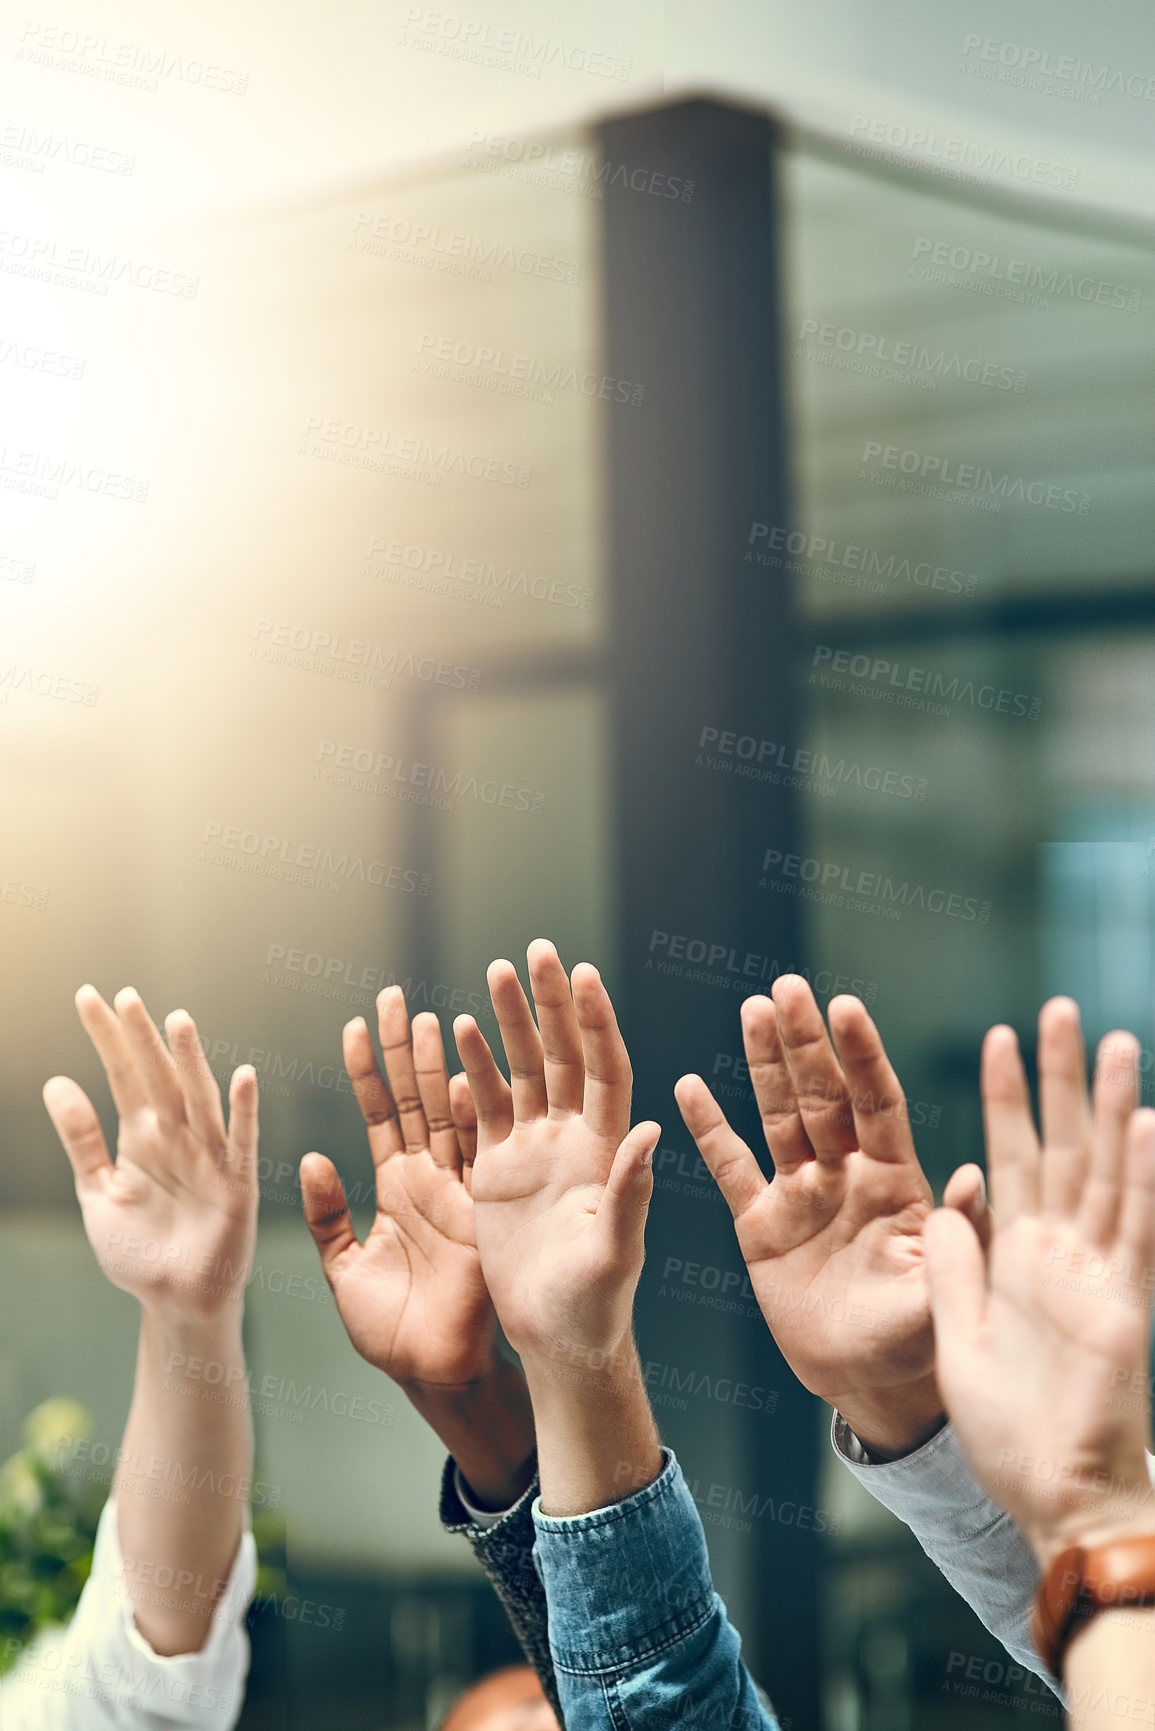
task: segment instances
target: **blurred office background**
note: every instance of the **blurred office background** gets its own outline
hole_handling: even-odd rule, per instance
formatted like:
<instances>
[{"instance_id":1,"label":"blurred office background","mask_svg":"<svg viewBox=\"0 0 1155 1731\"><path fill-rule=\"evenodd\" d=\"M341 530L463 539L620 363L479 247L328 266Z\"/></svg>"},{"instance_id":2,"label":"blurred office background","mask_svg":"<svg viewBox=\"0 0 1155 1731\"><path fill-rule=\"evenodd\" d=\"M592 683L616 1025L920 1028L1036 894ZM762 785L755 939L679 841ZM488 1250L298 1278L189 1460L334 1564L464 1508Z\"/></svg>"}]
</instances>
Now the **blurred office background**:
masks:
<instances>
[{"instance_id":1,"label":"blurred office background","mask_svg":"<svg viewBox=\"0 0 1155 1731\"><path fill-rule=\"evenodd\" d=\"M739 1061L738 1003L790 967L869 1000L907 1090L919 1151L935 1185L980 1150L976 1054L991 1020L1012 1020L1029 1051L1037 1004L1058 989L1080 998L1090 1039L1121 1023L1140 1035L1151 1081L1155 808L1155 590L1150 549L1155 212L1149 143L1155 63L1138 6L948 6L773 5L429 8L145 9L109 1L5 25L1 371L4 1063L0 1236L0 1449L16 1449L25 1412L58 1392L88 1403L100 1442L116 1445L131 1379L134 1310L95 1273L38 1086L63 1070L105 1096L70 1003L82 979L194 1011L221 1076L251 1058L262 1080L262 1234L248 1312L261 1472L284 1520L289 1596L259 1614L247 1725L420 1731L468 1679L513 1654L499 1611L465 1551L437 1527L438 1444L345 1340L299 1217L296 1160L313 1146L332 1153L367 1216L369 1164L354 1100L339 1084L340 1024L397 978L416 1007L482 1010L485 963L543 933L605 969L636 1061L638 1111L664 1123L638 1329L658 1414L701 1503L720 1587L784 1721L843 1731L1015 1723L1040 1705L902 1530L859 1497L830 1459L824 1410L797 1387L742 1293L737 1246L672 1105L676 1075L696 1067L747 1132L755 1121ZM302 883L284 861L330 856Z\"/></svg>"}]
</instances>

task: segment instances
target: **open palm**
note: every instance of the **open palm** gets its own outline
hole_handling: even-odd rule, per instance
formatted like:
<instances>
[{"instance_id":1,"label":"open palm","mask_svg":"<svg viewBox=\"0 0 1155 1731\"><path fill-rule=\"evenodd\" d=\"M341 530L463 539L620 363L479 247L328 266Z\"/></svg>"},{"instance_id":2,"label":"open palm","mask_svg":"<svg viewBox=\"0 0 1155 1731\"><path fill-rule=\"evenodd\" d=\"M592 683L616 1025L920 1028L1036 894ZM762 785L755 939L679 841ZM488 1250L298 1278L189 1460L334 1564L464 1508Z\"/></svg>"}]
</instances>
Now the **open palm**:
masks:
<instances>
[{"instance_id":1,"label":"open palm","mask_svg":"<svg viewBox=\"0 0 1155 1731\"><path fill-rule=\"evenodd\" d=\"M1155 1113L1136 1111L1138 1043L1128 1034L1112 1033L1100 1046L1092 1107L1087 1102L1084 1053L1076 1006L1065 998L1046 1004L1039 1021L1040 1144L1015 1036L1009 1027L992 1028L983 1047L983 1094L990 1172L997 1222L988 1269L969 1225L940 1211L927 1231L942 1388L956 1428L978 1476L1029 1536L1047 1533L1047 1545L1129 1526L1137 1490L1149 1494L1144 1450L1149 1440L1148 1370L1155 1249Z\"/></svg>"},{"instance_id":2,"label":"open palm","mask_svg":"<svg viewBox=\"0 0 1155 1731\"><path fill-rule=\"evenodd\" d=\"M121 990L110 1007L92 985L77 992L77 1010L102 1062L119 1117L115 1165L110 1157L95 1109L82 1089L69 1078L55 1077L44 1086L45 1103L72 1165L86 1231L103 1272L113 1283L146 1302L192 1317L210 1317L242 1301L252 1257L257 1217L257 1084L251 1066L240 1067L231 1082L229 1126L223 1118L219 1089L202 1052L195 1024L186 1011L175 1011L166 1020L167 1046L135 989Z\"/></svg>"},{"instance_id":3,"label":"open palm","mask_svg":"<svg viewBox=\"0 0 1155 1731\"><path fill-rule=\"evenodd\" d=\"M606 989L593 966L578 964L571 984L552 944L536 939L527 952L537 1023L511 963L496 961L489 970L489 986L513 1082L508 1089L473 1018L458 1017L454 1030L477 1112L478 1138L473 1184L478 1238L487 1281L507 1336L519 1352L553 1356L615 1349L630 1333L633 1287L623 1294L620 1257L625 1250L640 1274L642 1247L637 1217L637 1161L656 1139L656 1125L629 1126L632 1073Z\"/></svg>"},{"instance_id":4,"label":"open palm","mask_svg":"<svg viewBox=\"0 0 1155 1731\"><path fill-rule=\"evenodd\" d=\"M753 1088L775 1171L768 1183L749 1147L734 1133L701 1077L682 1077L675 1091L685 1122L732 1211L753 1288L778 1345L803 1384L845 1412L864 1391L872 1399L886 1391L923 1382L929 1417L937 1402L932 1388L934 1347L921 1234L933 1197L914 1150L903 1093L870 1017L857 998L839 997L829 1007L836 1054L808 984L795 975L776 981L773 998L753 997L742 1005L743 1036Z\"/></svg>"},{"instance_id":5,"label":"open palm","mask_svg":"<svg viewBox=\"0 0 1155 1731\"><path fill-rule=\"evenodd\" d=\"M376 1215L363 1245L354 1234L343 1187L332 1162L316 1152L306 1156L300 1169L305 1213L343 1322L357 1352L398 1382L453 1385L472 1382L493 1366L495 1346L495 1318L480 1267L469 1188L474 1147L473 1117L467 1084L457 1077L451 1091L436 1015L423 1013L410 1024L400 986L383 991L378 1003L380 1033L388 1082L381 1075L365 1021L358 1017L344 1028L344 1060L367 1126L375 1174Z\"/></svg>"}]
</instances>

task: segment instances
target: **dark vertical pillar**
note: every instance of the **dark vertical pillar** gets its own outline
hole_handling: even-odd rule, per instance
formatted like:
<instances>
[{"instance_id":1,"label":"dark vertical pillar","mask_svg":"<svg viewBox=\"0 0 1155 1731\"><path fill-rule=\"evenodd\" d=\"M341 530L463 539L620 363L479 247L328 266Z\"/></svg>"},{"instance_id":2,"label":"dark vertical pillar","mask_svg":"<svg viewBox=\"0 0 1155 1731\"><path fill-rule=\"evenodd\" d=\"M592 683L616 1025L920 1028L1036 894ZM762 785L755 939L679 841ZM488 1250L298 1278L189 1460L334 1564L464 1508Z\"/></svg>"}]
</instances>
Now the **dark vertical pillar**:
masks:
<instances>
[{"instance_id":1,"label":"dark vertical pillar","mask_svg":"<svg viewBox=\"0 0 1155 1731\"><path fill-rule=\"evenodd\" d=\"M715 1081L741 1049L738 1016L742 995L768 988L774 974L802 964L796 903L757 888L763 850L794 847L797 805L773 752L793 743L788 579L745 558L752 524L785 525L787 506L774 128L765 116L698 100L607 122L597 129L604 189L605 374L645 387L641 408L613 404L606 413L607 536L612 602L611 688L620 916L618 997L636 1074L635 1117L655 1116L664 1126L639 1312L639 1337L659 1418L698 1493L718 1579L744 1634L748 1657L782 1715L798 1726L819 1724L817 1539L778 1518L780 1499L814 1506L820 1432L814 1405L785 1368L752 1302L728 1213L704 1182L670 1092L677 1075L690 1068ZM778 1394L774 1413L734 1398L733 1381ZM758 742L755 757L719 752L723 731ZM744 1134L757 1135L749 1105L723 1101Z\"/></svg>"}]
</instances>

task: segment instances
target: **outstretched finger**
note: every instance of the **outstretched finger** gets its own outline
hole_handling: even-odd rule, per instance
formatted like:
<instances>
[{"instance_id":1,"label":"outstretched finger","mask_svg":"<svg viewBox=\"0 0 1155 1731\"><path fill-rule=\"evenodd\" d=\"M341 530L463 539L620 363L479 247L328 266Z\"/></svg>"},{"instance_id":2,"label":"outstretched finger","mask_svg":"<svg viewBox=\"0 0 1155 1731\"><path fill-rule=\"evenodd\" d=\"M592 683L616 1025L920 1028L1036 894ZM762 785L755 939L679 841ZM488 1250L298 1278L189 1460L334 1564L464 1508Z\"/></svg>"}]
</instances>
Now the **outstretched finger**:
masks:
<instances>
[{"instance_id":1,"label":"outstretched finger","mask_svg":"<svg viewBox=\"0 0 1155 1731\"><path fill-rule=\"evenodd\" d=\"M145 1110L149 1102L119 1018L93 985L85 984L76 992L74 1000L80 1020L96 1050L106 1075L118 1115L123 1119Z\"/></svg>"},{"instance_id":2,"label":"outstretched finger","mask_svg":"<svg viewBox=\"0 0 1155 1731\"><path fill-rule=\"evenodd\" d=\"M406 1152L416 1152L429 1147L429 1131L415 1069L411 1028L402 987L393 986L383 989L377 1000L379 1031L389 1088L396 1105Z\"/></svg>"},{"instance_id":3,"label":"outstretched finger","mask_svg":"<svg viewBox=\"0 0 1155 1731\"><path fill-rule=\"evenodd\" d=\"M187 1011L175 1010L165 1018L165 1029L173 1064L184 1099L184 1110L189 1124L197 1138L215 1158L227 1140L219 1088L205 1055L195 1022Z\"/></svg>"},{"instance_id":4,"label":"outstretched finger","mask_svg":"<svg viewBox=\"0 0 1155 1731\"><path fill-rule=\"evenodd\" d=\"M1143 1296L1141 1302L1151 1305L1152 1272L1155 1267L1155 1112L1146 1107L1133 1112L1128 1128L1122 1199L1119 1216L1119 1239L1132 1261L1132 1279Z\"/></svg>"},{"instance_id":5,"label":"outstretched finger","mask_svg":"<svg viewBox=\"0 0 1155 1731\"><path fill-rule=\"evenodd\" d=\"M633 1076L628 1055L608 993L597 969L588 963L581 963L574 969L571 981L585 1064L585 1087L582 1113L584 1121L596 1135L620 1142L628 1130Z\"/></svg>"},{"instance_id":6,"label":"outstretched finger","mask_svg":"<svg viewBox=\"0 0 1155 1731\"><path fill-rule=\"evenodd\" d=\"M1094 1078L1090 1161L1078 1204L1080 1234L1096 1244L1106 1246L1114 1236L1123 1192L1127 1127L1138 1100L1140 1043L1128 1032L1117 1030L1106 1035L1099 1044Z\"/></svg>"},{"instance_id":7,"label":"outstretched finger","mask_svg":"<svg viewBox=\"0 0 1155 1731\"><path fill-rule=\"evenodd\" d=\"M1070 998L1057 997L1045 1004L1039 1014L1038 1071L1040 1118L1043 1147L1041 1166L1041 1196L1044 1213L1070 1218L1076 1213L1090 1163L1092 1139L1092 1120L1087 1091L1086 1057L1077 1004Z\"/></svg>"},{"instance_id":8,"label":"outstretched finger","mask_svg":"<svg viewBox=\"0 0 1155 1731\"><path fill-rule=\"evenodd\" d=\"M545 1116L548 1106L544 1067L544 1055L540 1036L515 968L508 960L498 959L491 963L487 972L487 980L509 1068L514 1119L519 1122Z\"/></svg>"},{"instance_id":9,"label":"outstretched finger","mask_svg":"<svg viewBox=\"0 0 1155 1731\"><path fill-rule=\"evenodd\" d=\"M70 1078L58 1076L50 1079L43 1087L44 1104L61 1141L72 1168L77 1194L81 1197L102 1187L112 1173L113 1167L95 1109L83 1090Z\"/></svg>"},{"instance_id":10,"label":"outstretched finger","mask_svg":"<svg viewBox=\"0 0 1155 1731\"><path fill-rule=\"evenodd\" d=\"M428 1146L435 1165L460 1174L462 1163L457 1134L450 1103L449 1081L439 1023L435 1012L422 1012L414 1019L412 1027L412 1060L423 1113L428 1129Z\"/></svg>"},{"instance_id":11,"label":"outstretched finger","mask_svg":"<svg viewBox=\"0 0 1155 1731\"><path fill-rule=\"evenodd\" d=\"M814 1152L806 1133L778 1028L776 1009L771 998L760 994L744 1000L740 1013L745 1054L765 1138L776 1172L785 1176L815 1159Z\"/></svg>"},{"instance_id":12,"label":"outstretched finger","mask_svg":"<svg viewBox=\"0 0 1155 1731\"><path fill-rule=\"evenodd\" d=\"M171 1054L138 992L133 987L125 987L114 998L114 1007L146 1095L162 1127L169 1130L186 1122L184 1096Z\"/></svg>"},{"instance_id":13,"label":"outstretched finger","mask_svg":"<svg viewBox=\"0 0 1155 1731\"><path fill-rule=\"evenodd\" d=\"M585 1079L584 1059L581 1035L567 975L554 946L549 940L536 939L529 946L527 953L530 981L544 1062L544 1075L549 1114L555 1116L577 1115L582 1111Z\"/></svg>"},{"instance_id":14,"label":"outstretched finger","mask_svg":"<svg viewBox=\"0 0 1155 1731\"><path fill-rule=\"evenodd\" d=\"M484 1036L471 1015L461 1014L454 1020L454 1036L470 1090L477 1122L477 1151L483 1151L506 1139L513 1129L514 1115L512 1092L501 1073Z\"/></svg>"},{"instance_id":15,"label":"outstretched finger","mask_svg":"<svg viewBox=\"0 0 1155 1731\"><path fill-rule=\"evenodd\" d=\"M473 1164L476 1157L478 1137L478 1120L468 1079L464 1072L459 1072L449 1078L449 1102L461 1155L463 1184L471 1194Z\"/></svg>"},{"instance_id":16,"label":"outstretched finger","mask_svg":"<svg viewBox=\"0 0 1155 1731\"><path fill-rule=\"evenodd\" d=\"M769 1186L750 1149L732 1128L704 1081L691 1073L682 1077L675 1086L675 1098L687 1127L704 1161L737 1222Z\"/></svg>"},{"instance_id":17,"label":"outstretched finger","mask_svg":"<svg viewBox=\"0 0 1155 1731\"><path fill-rule=\"evenodd\" d=\"M859 998L842 994L831 1001L827 1012L838 1059L848 1086L858 1145L874 1158L894 1163L917 1163L904 1092L887 1055L878 1028Z\"/></svg>"},{"instance_id":18,"label":"outstretched finger","mask_svg":"<svg viewBox=\"0 0 1155 1731\"><path fill-rule=\"evenodd\" d=\"M316 1151L303 1156L300 1165L300 1182L305 1220L318 1251L324 1271L331 1284L338 1265L358 1243L351 1221L343 1185L331 1160Z\"/></svg>"},{"instance_id":19,"label":"outstretched finger","mask_svg":"<svg viewBox=\"0 0 1155 1731\"><path fill-rule=\"evenodd\" d=\"M782 975L773 983L772 998L776 1009L779 1033L789 1068L803 1124L818 1161L836 1164L855 1148L856 1136L849 1091L809 983L798 975Z\"/></svg>"},{"instance_id":20,"label":"outstretched finger","mask_svg":"<svg viewBox=\"0 0 1155 1731\"><path fill-rule=\"evenodd\" d=\"M372 1039L365 1018L359 1016L347 1022L341 1034L344 1064L366 1125L371 1154L375 1167L380 1167L393 1155L402 1151L404 1144L396 1104L378 1065Z\"/></svg>"},{"instance_id":21,"label":"outstretched finger","mask_svg":"<svg viewBox=\"0 0 1155 1731\"><path fill-rule=\"evenodd\" d=\"M258 1192L258 1172L257 1155L259 1135L258 1103L259 1093L256 1071L251 1064L243 1064L235 1070L230 1081L228 1135L227 1151L221 1162L229 1167L229 1181L234 1188L251 1190L254 1195Z\"/></svg>"},{"instance_id":22,"label":"outstretched finger","mask_svg":"<svg viewBox=\"0 0 1155 1731\"><path fill-rule=\"evenodd\" d=\"M999 1024L988 1031L983 1043L981 1065L981 1091L991 1200L1001 1227L1006 1227L1021 1215L1037 1213L1039 1205L1039 1145L1031 1113L1031 1103L1017 1039L1012 1028Z\"/></svg>"}]
</instances>

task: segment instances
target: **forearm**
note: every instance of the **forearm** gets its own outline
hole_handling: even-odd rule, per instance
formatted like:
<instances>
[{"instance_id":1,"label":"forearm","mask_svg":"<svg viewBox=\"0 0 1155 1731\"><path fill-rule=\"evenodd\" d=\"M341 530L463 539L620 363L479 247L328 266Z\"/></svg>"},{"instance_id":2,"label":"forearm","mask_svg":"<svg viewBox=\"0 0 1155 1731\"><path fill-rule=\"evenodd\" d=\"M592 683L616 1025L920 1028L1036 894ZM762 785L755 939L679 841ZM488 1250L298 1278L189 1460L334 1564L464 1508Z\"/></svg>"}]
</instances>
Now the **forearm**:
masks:
<instances>
[{"instance_id":1,"label":"forearm","mask_svg":"<svg viewBox=\"0 0 1155 1731\"><path fill-rule=\"evenodd\" d=\"M435 1384L413 1381L402 1385L410 1402L429 1424L453 1458L480 1506L496 1510L509 1508L519 1499L533 1478L535 1444L533 1414L524 1377L516 1367L499 1359L490 1373L464 1384Z\"/></svg>"},{"instance_id":2,"label":"forearm","mask_svg":"<svg viewBox=\"0 0 1155 1731\"><path fill-rule=\"evenodd\" d=\"M239 1305L217 1320L190 1322L148 1308L143 1311L133 1398L114 1486L119 1540L136 1626L157 1654L170 1655L199 1651L207 1639L214 1610L232 1570L246 1521L253 1462L253 1432L247 1397Z\"/></svg>"},{"instance_id":3,"label":"forearm","mask_svg":"<svg viewBox=\"0 0 1155 1731\"><path fill-rule=\"evenodd\" d=\"M656 1478L662 1470L662 1451L632 1335L607 1354L592 1354L584 1367L557 1357L534 1357L524 1361L537 1434L542 1513L554 1517L582 1514L621 1501Z\"/></svg>"},{"instance_id":4,"label":"forearm","mask_svg":"<svg viewBox=\"0 0 1155 1731\"><path fill-rule=\"evenodd\" d=\"M1066 1656L1063 1673L1071 1731L1121 1731L1124 1725L1151 1724L1155 1716L1155 1608L1137 1608L1101 1612L1073 1637Z\"/></svg>"}]
</instances>

